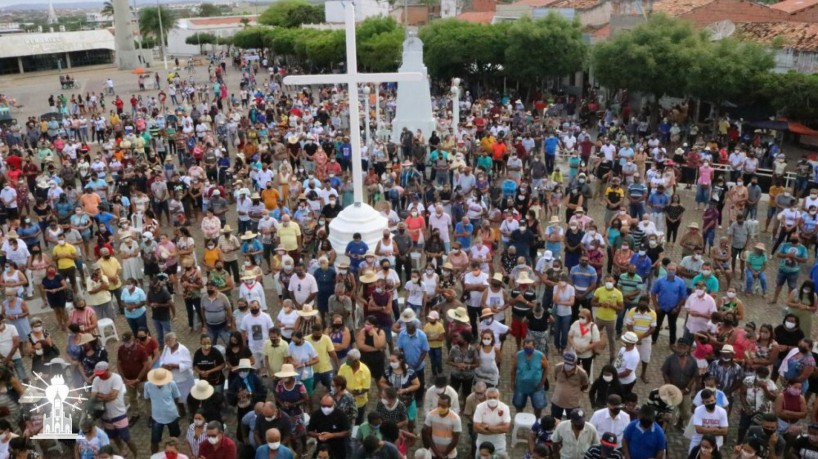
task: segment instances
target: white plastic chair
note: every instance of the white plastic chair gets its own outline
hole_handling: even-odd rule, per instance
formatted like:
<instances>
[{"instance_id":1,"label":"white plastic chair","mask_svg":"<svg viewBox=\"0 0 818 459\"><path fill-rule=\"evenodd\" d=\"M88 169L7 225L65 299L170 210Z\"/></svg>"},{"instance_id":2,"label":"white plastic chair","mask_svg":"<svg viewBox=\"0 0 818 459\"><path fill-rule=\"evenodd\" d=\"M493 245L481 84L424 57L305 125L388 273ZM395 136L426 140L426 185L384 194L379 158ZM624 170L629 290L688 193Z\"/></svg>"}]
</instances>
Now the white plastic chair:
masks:
<instances>
[{"instance_id":1,"label":"white plastic chair","mask_svg":"<svg viewBox=\"0 0 818 459\"><path fill-rule=\"evenodd\" d=\"M107 318L103 318L98 320L98 329L99 339L104 346L110 338L114 338L119 342L119 338L115 323L112 319ZM108 335L106 331L108 328L112 329L112 333Z\"/></svg>"},{"instance_id":2,"label":"white plastic chair","mask_svg":"<svg viewBox=\"0 0 818 459\"><path fill-rule=\"evenodd\" d=\"M514 418L514 425L511 438L512 444L512 448L518 443L527 443L527 438L518 438L518 432L521 430L530 430L533 425L536 421L536 415L529 413L517 413Z\"/></svg>"}]
</instances>

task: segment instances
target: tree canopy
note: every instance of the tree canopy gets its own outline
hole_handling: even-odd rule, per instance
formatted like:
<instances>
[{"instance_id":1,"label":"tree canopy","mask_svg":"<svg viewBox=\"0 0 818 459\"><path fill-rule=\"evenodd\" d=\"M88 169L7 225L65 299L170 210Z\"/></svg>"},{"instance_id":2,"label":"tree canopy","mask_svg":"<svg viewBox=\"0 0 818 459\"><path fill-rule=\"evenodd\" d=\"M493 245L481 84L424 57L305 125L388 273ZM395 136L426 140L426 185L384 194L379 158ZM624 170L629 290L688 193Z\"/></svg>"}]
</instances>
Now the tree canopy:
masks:
<instances>
[{"instance_id":1,"label":"tree canopy","mask_svg":"<svg viewBox=\"0 0 818 459\"><path fill-rule=\"evenodd\" d=\"M303 0L283 0L274 3L262 13L258 21L261 24L269 25L279 27L293 28L301 26L303 24L316 24L324 22L324 10L322 5L315 5Z\"/></svg>"},{"instance_id":2,"label":"tree canopy","mask_svg":"<svg viewBox=\"0 0 818 459\"><path fill-rule=\"evenodd\" d=\"M190 36L185 39L185 43L189 45L196 45L200 47L200 54L204 54L203 47L208 44L219 44L219 38L213 34L209 33L198 32Z\"/></svg>"},{"instance_id":3,"label":"tree canopy","mask_svg":"<svg viewBox=\"0 0 818 459\"><path fill-rule=\"evenodd\" d=\"M578 19L570 22L562 16L552 12L544 19L536 20L526 17L514 22L508 30L507 43L504 55L508 76L518 81L535 83L549 77L559 77L582 70L587 53L587 47L582 38L582 27Z\"/></svg>"},{"instance_id":4,"label":"tree canopy","mask_svg":"<svg viewBox=\"0 0 818 459\"><path fill-rule=\"evenodd\" d=\"M149 36L154 38L158 41L162 41L167 45L167 36L169 31L175 26L177 18L174 12L167 8L161 6L159 7L147 7L139 9L139 23L140 33L144 36ZM161 15L161 30L160 27L160 13Z\"/></svg>"},{"instance_id":5,"label":"tree canopy","mask_svg":"<svg viewBox=\"0 0 818 459\"><path fill-rule=\"evenodd\" d=\"M223 9L220 7L211 3L203 3L197 6L197 15L200 17L208 17L219 16L223 15Z\"/></svg>"},{"instance_id":6,"label":"tree canopy","mask_svg":"<svg viewBox=\"0 0 818 459\"><path fill-rule=\"evenodd\" d=\"M762 95L768 98L773 106L777 109L780 115L793 119L814 123L818 116L818 74L806 74L794 71L786 73L765 73L759 80Z\"/></svg>"}]
</instances>

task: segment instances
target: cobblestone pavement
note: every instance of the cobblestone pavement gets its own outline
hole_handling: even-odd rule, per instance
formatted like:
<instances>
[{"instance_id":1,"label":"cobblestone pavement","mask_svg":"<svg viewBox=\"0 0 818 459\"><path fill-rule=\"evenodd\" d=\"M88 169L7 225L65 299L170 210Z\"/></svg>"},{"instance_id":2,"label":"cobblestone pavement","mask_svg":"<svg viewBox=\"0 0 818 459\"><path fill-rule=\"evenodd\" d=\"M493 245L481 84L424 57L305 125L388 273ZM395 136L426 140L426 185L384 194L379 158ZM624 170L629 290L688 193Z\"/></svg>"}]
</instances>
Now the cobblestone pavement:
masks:
<instances>
[{"instance_id":1,"label":"cobblestone pavement","mask_svg":"<svg viewBox=\"0 0 818 459\"><path fill-rule=\"evenodd\" d=\"M16 115L21 123L25 121L25 116L39 114L47 111L46 99L51 91L58 93L57 78L56 74L44 76L0 78L0 93L7 93L17 98L18 102L24 104L23 110ZM80 82L84 92L92 89L99 91L110 74L117 85L117 92L125 99L129 98L132 91L139 94L135 76L127 72L111 70L94 70L81 72L72 72ZM776 325L781 322L786 297L782 295L778 304L769 306L763 298L739 294L745 305L746 320L757 324L770 323ZM652 361L647 372L649 385L637 380L635 390L640 397L640 402L646 398L650 390L662 385L661 364L670 353L667 338L667 330L662 330L663 336L654 348ZM511 406L509 363L515 352L515 344L509 339L504 346L500 386L503 402ZM181 312L173 322L173 327L180 339L193 353L198 347L200 331L189 332L185 322L185 314ZM139 458L149 458L150 433L143 413L142 419L130 431L140 449ZM683 437L680 431L672 430L668 432L669 444L668 458L676 459L686 457L689 441ZM683 218L682 228L692 221L701 222L701 212L695 211L694 190L685 190L680 186L678 190L687 209ZM264 283L268 296L269 313L275 317L280 307L272 287L271 276L265 276ZM738 419L738 410L734 410L730 419L731 427L726 446L732 446L735 442ZM50 312L35 314L44 318L47 329L57 330L55 318ZM234 408L227 408L228 435L232 437L235 427ZM604 212L602 205L594 201L589 215L602 220ZM118 343L111 339L106 346L114 368ZM464 432L459 449L461 457L468 454L468 435ZM228 80L231 90L238 86L238 75L228 69ZM521 458L525 451L524 444L517 444L510 457ZM65 348L65 335L57 331L54 336L63 353ZM128 329L123 316L116 320L117 328L120 333ZM677 248L669 251L670 257L677 262L681 259L681 250ZM373 409L378 398L374 382L369 407ZM191 228L197 240L201 233L197 222ZM771 247L768 234L762 233L759 240ZM585 398L583 407L590 416L591 410L590 402ZM561 360L552 353L549 357L552 366ZM759 210L759 215L766 215L766 199ZM177 311L184 311L183 302L177 297ZM324 393L323 387L315 392L314 402ZM231 209L229 222L235 224L235 210ZM592 378L598 376L600 365L596 363ZM423 410L419 409L418 426L422 425ZM768 270L769 279L774 279L775 267ZM598 362L605 362L608 355L600 355ZM182 420L183 433L190 420ZM198 71L200 78L206 71L200 66ZM38 309L36 300L32 302L32 309ZM154 95L157 91L146 91L141 93ZM196 247L201 260L202 247ZM431 376L427 376L427 384L431 384ZM682 322L681 318L678 324L681 331ZM530 404L525 411L531 412Z\"/></svg>"}]
</instances>

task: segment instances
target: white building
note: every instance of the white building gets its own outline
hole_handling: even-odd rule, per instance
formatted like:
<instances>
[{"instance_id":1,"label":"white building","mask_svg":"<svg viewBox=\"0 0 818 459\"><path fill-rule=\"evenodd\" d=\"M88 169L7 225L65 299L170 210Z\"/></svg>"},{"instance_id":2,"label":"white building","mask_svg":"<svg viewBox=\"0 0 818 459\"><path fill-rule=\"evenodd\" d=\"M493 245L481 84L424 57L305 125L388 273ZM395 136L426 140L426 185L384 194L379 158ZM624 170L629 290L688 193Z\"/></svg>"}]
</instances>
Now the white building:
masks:
<instances>
[{"instance_id":1,"label":"white building","mask_svg":"<svg viewBox=\"0 0 818 459\"><path fill-rule=\"evenodd\" d=\"M167 51L169 56L191 56L200 54L200 47L197 45L190 45L186 44L186 38L192 36L198 33L207 33L215 35L217 37L226 37L231 36L246 26L241 21L245 18L249 20L246 27L251 27L257 25L257 16L253 15L247 16L231 16L200 18L186 18L177 20L176 26L168 32L168 47ZM206 52L211 49L208 45L204 47Z\"/></svg>"},{"instance_id":2,"label":"white building","mask_svg":"<svg viewBox=\"0 0 818 459\"><path fill-rule=\"evenodd\" d=\"M387 1L369 0L359 0L355 2L355 17L356 23L359 23L370 17L388 17L391 5ZM330 24L337 23L344 24L344 1L331 0L324 3L325 11L325 22Z\"/></svg>"}]
</instances>

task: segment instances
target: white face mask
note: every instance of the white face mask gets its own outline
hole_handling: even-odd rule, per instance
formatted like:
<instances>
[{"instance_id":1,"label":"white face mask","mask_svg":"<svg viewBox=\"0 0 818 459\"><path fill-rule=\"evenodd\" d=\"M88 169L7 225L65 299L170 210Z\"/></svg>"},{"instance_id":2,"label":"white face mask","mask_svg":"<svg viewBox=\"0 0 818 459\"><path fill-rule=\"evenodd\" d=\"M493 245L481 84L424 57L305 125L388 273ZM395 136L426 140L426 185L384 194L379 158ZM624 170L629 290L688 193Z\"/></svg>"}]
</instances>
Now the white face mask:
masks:
<instances>
[{"instance_id":1,"label":"white face mask","mask_svg":"<svg viewBox=\"0 0 818 459\"><path fill-rule=\"evenodd\" d=\"M207 439L210 444L215 445L219 442L219 437L212 437L208 436Z\"/></svg>"},{"instance_id":2,"label":"white face mask","mask_svg":"<svg viewBox=\"0 0 818 459\"><path fill-rule=\"evenodd\" d=\"M736 292L727 292L727 297L732 299L736 297Z\"/></svg>"},{"instance_id":3,"label":"white face mask","mask_svg":"<svg viewBox=\"0 0 818 459\"><path fill-rule=\"evenodd\" d=\"M797 325L793 322L785 322L785 324L784 324L787 329L794 329L796 326Z\"/></svg>"},{"instance_id":4,"label":"white face mask","mask_svg":"<svg viewBox=\"0 0 818 459\"><path fill-rule=\"evenodd\" d=\"M483 344L489 346L487 345L491 345L491 339L483 339L482 342Z\"/></svg>"},{"instance_id":5,"label":"white face mask","mask_svg":"<svg viewBox=\"0 0 818 459\"><path fill-rule=\"evenodd\" d=\"M697 296L701 297L704 296L705 292L705 290L703 289L696 289L696 292Z\"/></svg>"},{"instance_id":6,"label":"white face mask","mask_svg":"<svg viewBox=\"0 0 818 459\"><path fill-rule=\"evenodd\" d=\"M703 276L708 276L712 273L711 270L702 270L701 272Z\"/></svg>"},{"instance_id":7,"label":"white face mask","mask_svg":"<svg viewBox=\"0 0 818 459\"><path fill-rule=\"evenodd\" d=\"M394 369L396 369L400 367L400 363L398 362L390 362L390 367Z\"/></svg>"},{"instance_id":8,"label":"white face mask","mask_svg":"<svg viewBox=\"0 0 818 459\"><path fill-rule=\"evenodd\" d=\"M329 415L334 411L334 407L321 407L321 410L324 415Z\"/></svg>"},{"instance_id":9,"label":"white face mask","mask_svg":"<svg viewBox=\"0 0 818 459\"><path fill-rule=\"evenodd\" d=\"M613 376L609 375L603 375L602 378L605 382L611 382L613 380Z\"/></svg>"},{"instance_id":10,"label":"white face mask","mask_svg":"<svg viewBox=\"0 0 818 459\"><path fill-rule=\"evenodd\" d=\"M200 420L196 419L198 420L194 420L194 424L197 426L203 426L205 422L205 420Z\"/></svg>"},{"instance_id":11,"label":"white face mask","mask_svg":"<svg viewBox=\"0 0 818 459\"><path fill-rule=\"evenodd\" d=\"M280 446L281 442L268 442L267 444L270 450L278 450Z\"/></svg>"},{"instance_id":12,"label":"white face mask","mask_svg":"<svg viewBox=\"0 0 818 459\"><path fill-rule=\"evenodd\" d=\"M612 282L605 282L605 288L609 290L613 289L614 285L614 283Z\"/></svg>"},{"instance_id":13,"label":"white face mask","mask_svg":"<svg viewBox=\"0 0 818 459\"><path fill-rule=\"evenodd\" d=\"M500 402L496 399L488 399L487 401L487 405L491 408L493 409L497 407L499 403Z\"/></svg>"}]
</instances>

